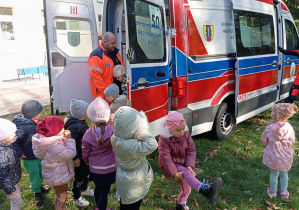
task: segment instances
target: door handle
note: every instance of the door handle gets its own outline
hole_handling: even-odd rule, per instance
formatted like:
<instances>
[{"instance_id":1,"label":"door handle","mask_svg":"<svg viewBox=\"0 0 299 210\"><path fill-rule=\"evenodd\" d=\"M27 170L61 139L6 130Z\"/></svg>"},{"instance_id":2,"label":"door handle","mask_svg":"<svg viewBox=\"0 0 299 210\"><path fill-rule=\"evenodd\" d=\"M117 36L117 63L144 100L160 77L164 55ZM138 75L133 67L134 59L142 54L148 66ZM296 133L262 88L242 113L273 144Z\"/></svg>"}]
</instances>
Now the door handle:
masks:
<instances>
[{"instance_id":1,"label":"door handle","mask_svg":"<svg viewBox=\"0 0 299 210\"><path fill-rule=\"evenodd\" d=\"M156 71L156 73L155 74L157 78L160 77L165 77L166 76L166 72L164 71Z\"/></svg>"},{"instance_id":2,"label":"door handle","mask_svg":"<svg viewBox=\"0 0 299 210\"><path fill-rule=\"evenodd\" d=\"M149 84L148 80L147 82L145 78L140 78L137 83L134 84L134 88L135 87L139 89L142 89L143 88Z\"/></svg>"},{"instance_id":3,"label":"door handle","mask_svg":"<svg viewBox=\"0 0 299 210\"><path fill-rule=\"evenodd\" d=\"M288 57L286 61L288 64L291 60L290 57Z\"/></svg>"},{"instance_id":4,"label":"door handle","mask_svg":"<svg viewBox=\"0 0 299 210\"><path fill-rule=\"evenodd\" d=\"M277 65L278 64L276 60L274 60L272 64L273 67Z\"/></svg>"}]
</instances>

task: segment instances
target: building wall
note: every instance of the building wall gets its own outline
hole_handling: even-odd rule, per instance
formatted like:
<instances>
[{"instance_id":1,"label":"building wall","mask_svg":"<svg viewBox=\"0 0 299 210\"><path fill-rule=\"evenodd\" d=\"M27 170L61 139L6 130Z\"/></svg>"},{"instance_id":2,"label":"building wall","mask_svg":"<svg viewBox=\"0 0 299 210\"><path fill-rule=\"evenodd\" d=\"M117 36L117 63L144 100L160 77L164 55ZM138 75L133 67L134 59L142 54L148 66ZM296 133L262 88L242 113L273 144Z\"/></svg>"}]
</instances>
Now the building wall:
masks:
<instances>
[{"instance_id":1,"label":"building wall","mask_svg":"<svg viewBox=\"0 0 299 210\"><path fill-rule=\"evenodd\" d=\"M16 68L20 68L38 66L43 66L45 58L46 51L45 38L43 30L44 21L43 16L43 1L39 0L13 0L15 1L7 0L1 0L0 7L11 7L14 15L0 15L0 22L12 22L13 28L13 36L14 40L8 40L4 37L8 34L2 31L4 30L0 28L0 73L0 82L17 78Z\"/></svg>"},{"instance_id":2,"label":"building wall","mask_svg":"<svg viewBox=\"0 0 299 210\"><path fill-rule=\"evenodd\" d=\"M103 2L103 0L93 0L95 14L95 18L97 23L97 27L99 35L103 34L101 33L101 17L100 19L99 21L99 15L100 17L102 16Z\"/></svg>"},{"instance_id":3,"label":"building wall","mask_svg":"<svg viewBox=\"0 0 299 210\"><path fill-rule=\"evenodd\" d=\"M42 66L47 65L46 57L46 39L44 33L43 0L0 0L0 14L1 12L1 8L5 7L12 8L12 15L0 15L0 25L3 23L11 22L13 26L13 33L3 32L0 26L0 83L7 80L18 79L17 70L19 68ZM102 14L102 0L93 0L98 32L101 33L98 22L98 16ZM14 40L8 40L9 38Z\"/></svg>"}]
</instances>

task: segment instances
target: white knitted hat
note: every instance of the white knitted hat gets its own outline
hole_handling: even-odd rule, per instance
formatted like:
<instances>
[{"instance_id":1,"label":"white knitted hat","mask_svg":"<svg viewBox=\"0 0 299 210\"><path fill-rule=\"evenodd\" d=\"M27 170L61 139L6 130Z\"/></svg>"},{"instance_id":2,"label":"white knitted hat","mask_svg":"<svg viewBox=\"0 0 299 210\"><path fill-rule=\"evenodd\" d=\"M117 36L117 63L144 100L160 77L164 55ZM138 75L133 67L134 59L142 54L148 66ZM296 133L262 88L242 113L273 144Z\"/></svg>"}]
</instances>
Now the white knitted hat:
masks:
<instances>
[{"instance_id":1,"label":"white knitted hat","mask_svg":"<svg viewBox=\"0 0 299 210\"><path fill-rule=\"evenodd\" d=\"M6 119L0 118L0 142L10 137L11 136L15 133L17 129L15 124L10 121Z\"/></svg>"},{"instance_id":2,"label":"white knitted hat","mask_svg":"<svg viewBox=\"0 0 299 210\"><path fill-rule=\"evenodd\" d=\"M103 123L108 122L110 115L110 108L108 104L103 98L99 97L92 101L88 107L87 112L89 118L94 122Z\"/></svg>"},{"instance_id":3,"label":"white knitted hat","mask_svg":"<svg viewBox=\"0 0 299 210\"><path fill-rule=\"evenodd\" d=\"M125 75L126 75L126 70L124 66L120 65L116 65L113 70L113 76L115 77L119 77Z\"/></svg>"}]
</instances>

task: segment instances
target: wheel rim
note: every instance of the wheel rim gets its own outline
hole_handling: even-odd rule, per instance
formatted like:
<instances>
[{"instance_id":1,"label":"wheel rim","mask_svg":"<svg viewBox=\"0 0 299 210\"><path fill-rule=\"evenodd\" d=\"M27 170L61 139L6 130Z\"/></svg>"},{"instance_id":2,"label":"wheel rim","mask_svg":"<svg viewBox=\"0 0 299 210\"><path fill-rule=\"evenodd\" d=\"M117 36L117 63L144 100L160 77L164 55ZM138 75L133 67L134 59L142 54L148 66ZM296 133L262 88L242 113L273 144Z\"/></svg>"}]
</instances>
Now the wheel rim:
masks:
<instances>
[{"instance_id":1,"label":"wheel rim","mask_svg":"<svg viewBox=\"0 0 299 210\"><path fill-rule=\"evenodd\" d=\"M233 115L229 112L225 112L222 117L220 124L221 129L222 133L227 134L225 133L229 133L233 126Z\"/></svg>"}]
</instances>

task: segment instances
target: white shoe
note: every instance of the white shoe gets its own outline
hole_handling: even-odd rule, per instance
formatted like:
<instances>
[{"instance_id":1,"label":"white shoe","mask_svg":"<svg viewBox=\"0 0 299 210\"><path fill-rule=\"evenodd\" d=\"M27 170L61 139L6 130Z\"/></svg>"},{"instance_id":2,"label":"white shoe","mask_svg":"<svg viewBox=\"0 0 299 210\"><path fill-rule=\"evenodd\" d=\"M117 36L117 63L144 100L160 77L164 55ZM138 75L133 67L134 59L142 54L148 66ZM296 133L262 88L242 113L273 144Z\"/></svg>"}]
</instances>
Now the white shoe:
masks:
<instances>
[{"instance_id":1,"label":"white shoe","mask_svg":"<svg viewBox=\"0 0 299 210\"><path fill-rule=\"evenodd\" d=\"M89 204L88 200L87 202L82 196L77 200L74 200L73 203L75 206L80 207L87 207Z\"/></svg>"},{"instance_id":2,"label":"white shoe","mask_svg":"<svg viewBox=\"0 0 299 210\"><path fill-rule=\"evenodd\" d=\"M87 191L83 191L82 190L81 195L90 196L94 196L94 190L92 189L90 189L89 185L87 189L85 190Z\"/></svg>"}]
</instances>

